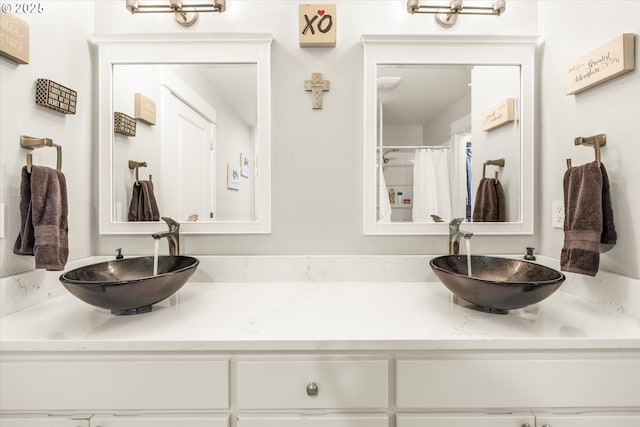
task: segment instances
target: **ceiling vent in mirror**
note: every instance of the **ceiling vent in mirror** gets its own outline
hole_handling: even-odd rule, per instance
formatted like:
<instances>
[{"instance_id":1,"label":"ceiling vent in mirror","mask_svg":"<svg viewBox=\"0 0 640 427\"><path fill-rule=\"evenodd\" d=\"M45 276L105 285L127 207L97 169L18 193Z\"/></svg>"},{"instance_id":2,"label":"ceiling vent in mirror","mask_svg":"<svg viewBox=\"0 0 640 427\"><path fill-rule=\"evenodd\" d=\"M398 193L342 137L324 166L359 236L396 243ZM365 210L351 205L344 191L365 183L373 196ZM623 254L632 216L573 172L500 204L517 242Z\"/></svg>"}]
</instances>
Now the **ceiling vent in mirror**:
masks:
<instances>
[{"instance_id":1,"label":"ceiling vent in mirror","mask_svg":"<svg viewBox=\"0 0 640 427\"><path fill-rule=\"evenodd\" d=\"M506 5L506 0L496 0L491 5L483 6L463 6L463 0L452 0L447 4L421 4L422 0L407 0L407 11L412 14L418 13L435 14L435 18L439 25L446 28L452 27L457 21L458 15L466 14L473 15L494 15L499 16L505 11Z\"/></svg>"},{"instance_id":2,"label":"ceiling vent in mirror","mask_svg":"<svg viewBox=\"0 0 640 427\"><path fill-rule=\"evenodd\" d=\"M377 78L377 85L378 89L392 89L396 88L401 81L403 77L391 76L383 76Z\"/></svg>"},{"instance_id":3,"label":"ceiling vent in mirror","mask_svg":"<svg viewBox=\"0 0 640 427\"><path fill-rule=\"evenodd\" d=\"M174 13L176 21L181 25L187 27L193 25L196 21L198 16L198 12L216 12L221 13L226 11L226 0L130 0L126 0L126 7L132 14L141 13Z\"/></svg>"}]
</instances>

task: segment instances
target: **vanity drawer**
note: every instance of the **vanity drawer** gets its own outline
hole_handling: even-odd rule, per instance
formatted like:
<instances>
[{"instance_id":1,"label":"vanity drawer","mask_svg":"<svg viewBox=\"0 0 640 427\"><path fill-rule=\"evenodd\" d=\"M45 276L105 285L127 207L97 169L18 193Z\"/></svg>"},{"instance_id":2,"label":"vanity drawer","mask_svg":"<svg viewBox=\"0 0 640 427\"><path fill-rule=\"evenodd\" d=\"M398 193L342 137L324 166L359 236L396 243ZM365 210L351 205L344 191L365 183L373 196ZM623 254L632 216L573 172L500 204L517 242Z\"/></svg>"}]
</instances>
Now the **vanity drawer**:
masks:
<instances>
[{"instance_id":1,"label":"vanity drawer","mask_svg":"<svg viewBox=\"0 0 640 427\"><path fill-rule=\"evenodd\" d=\"M147 357L116 358L102 357L91 358L85 357L72 358L62 357L37 358L26 360L12 360L2 359L0 365L0 405L3 410L19 411L32 410L68 410L77 411L114 410L200 410L229 408L229 360L213 360L200 357L185 357L175 359Z\"/></svg>"},{"instance_id":2,"label":"vanity drawer","mask_svg":"<svg viewBox=\"0 0 640 427\"><path fill-rule=\"evenodd\" d=\"M237 404L240 409L302 409L325 408L386 408L388 404L388 360L289 360L285 361L267 360L247 360L237 361Z\"/></svg>"},{"instance_id":3,"label":"vanity drawer","mask_svg":"<svg viewBox=\"0 0 640 427\"><path fill-rule=\"evenodd\" d=\"M439 409L456 408L573 407L640 407L640 360L636 357L621 359L563 359L559 360L545 359L501 359L455 360L398 360L396 368L397 407L402 408L428 408Z\"/></svg>"},{"instance_id":4,"label":"vanity drawer","mask_svg":"<svg viewBox=\"0 0 640 427\"><path fill-rule=\"evenodd\" d=\"M292 414L272 415L250 414L240 414L238 417L237 427L389 427L389 417L385 414L338 414L316 415L300 415Z\"/></svg>"}]
</instances>

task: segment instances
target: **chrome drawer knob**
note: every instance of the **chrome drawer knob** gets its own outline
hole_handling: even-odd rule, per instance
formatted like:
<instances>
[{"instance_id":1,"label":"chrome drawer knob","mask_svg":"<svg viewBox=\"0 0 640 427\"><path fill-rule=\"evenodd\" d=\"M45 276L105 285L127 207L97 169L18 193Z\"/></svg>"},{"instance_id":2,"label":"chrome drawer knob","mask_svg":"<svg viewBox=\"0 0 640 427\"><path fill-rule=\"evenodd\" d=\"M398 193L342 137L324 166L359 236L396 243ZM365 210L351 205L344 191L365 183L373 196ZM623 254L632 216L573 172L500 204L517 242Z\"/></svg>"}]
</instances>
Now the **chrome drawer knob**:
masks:
<instances>
[{"instance_id":1,"label":"chrome drawer knob","mask_svg":"<svg viewBox=\"0 0 640 427\"><path fill-rule=\"evenodd\" d=\"M307 385L306 390L306 392L308 396L314 396L318 395L318 387L316 383L315 382L311 382Z\"/></svg>"}]
</instances>

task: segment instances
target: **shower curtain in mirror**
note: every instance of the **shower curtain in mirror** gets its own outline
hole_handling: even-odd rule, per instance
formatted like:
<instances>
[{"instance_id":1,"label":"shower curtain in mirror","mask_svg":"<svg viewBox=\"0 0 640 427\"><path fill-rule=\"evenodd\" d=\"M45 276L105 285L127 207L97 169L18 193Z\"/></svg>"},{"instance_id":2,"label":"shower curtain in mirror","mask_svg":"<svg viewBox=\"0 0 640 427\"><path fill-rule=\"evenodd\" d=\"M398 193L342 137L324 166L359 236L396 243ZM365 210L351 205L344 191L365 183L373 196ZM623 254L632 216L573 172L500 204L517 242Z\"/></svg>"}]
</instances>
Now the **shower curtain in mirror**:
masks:
<instances>
[{"instance_id":1,"label":"shower curtain in mirror","mask_svg":"<svg viewBox=\"0 0 640 427\"><path fill-rule=\"evenodd\" d=\"M432 215L438 215L443 221L448 222L451 218L451 205L448 149L444 147L440 147L437 149L417 149L415 155L413 189L413 222L434 222Z\"/></svg>"},{"instance_id":2,"label":"shower curtain in mirror","mask_svg":"<svg viewBox=\"0 0 640 427\"><path fill-rule=\"evenodd\" d=\"M390 203L388 191L384 174L384 170L381 166L379 173L379 187L378 204L379 202L378 220L381 222L391 222L391 211L392 209Z\"/></svg>"}]
</instances>

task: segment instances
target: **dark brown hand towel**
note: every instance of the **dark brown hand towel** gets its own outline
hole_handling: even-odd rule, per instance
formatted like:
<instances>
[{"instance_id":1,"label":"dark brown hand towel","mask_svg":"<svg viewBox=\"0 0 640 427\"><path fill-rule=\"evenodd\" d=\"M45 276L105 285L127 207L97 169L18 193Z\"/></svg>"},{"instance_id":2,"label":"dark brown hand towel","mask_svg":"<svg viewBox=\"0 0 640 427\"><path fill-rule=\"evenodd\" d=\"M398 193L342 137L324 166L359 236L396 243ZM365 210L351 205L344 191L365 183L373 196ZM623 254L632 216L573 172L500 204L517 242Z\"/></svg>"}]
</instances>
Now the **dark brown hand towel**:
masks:
<instances>
[{"instance_id":1,"label":"dark brown hand towel","mask_svg":"<svg viewBox=\"0 0 640 427\"><path fill-rule=\"evenodd\" d=\"M603 221L603 227L600 242L604 244L612 245L616 244L617 238L617 233L614 225L610 191L608 174L607 173L603 163L601 163L600 167L602 175L602 199Z\"/></svg>"},{"instance_id":2,"label":"dark brown hand towel","mask_svg":"<svg viewBox=\"0 0 640 427\"><path fill-rule=\"evenodd\" d=\"M506 206L504 190L499 180L492 178L481 178L476 195L472 219L475 222L504 222L506 219Z\"/></svg>"},{"instance_id":3,"label":"dark brown hand towel","mask_svg":"<svg viewBox=\"0 0 640 427\"><path fill-rule=\"evenodd\" d=\"M565 173L563 182L564 194L565 216L564 227L565 237L560 260L561 270L571 272L593 276L597 274L599 267L599 243L615 243L616 235L612 212L608 183L608 177L603 165L599 166L595 161L581 166L569 168Z\"/></svg>"},{"instance_id":4,"label":"dark brown hand towel","mask_svg":"<svg viewBox=\"0 0 640 427\"><path fill-rule=\"evenodd\" d=\"M50 168L39 166L32 166L32 171L30 175L25 166L22 171L20 213L21 211L21 228L14 247L14 253L21 255L35 255L35 268L43 268L56 271L63 270L68 258L68 206L66 180L62 172Z\"/></svg>"},{"instance_id":5,"label":"dark brown hand towel","mask_svg":"<svg viewBox=\"0 0 640 427\"><path fill-rule=\"evenodd\" d=\"M35 243L34 227L33 227L31 211L31 175L28 173L26 165L22 168L20 190L20 208L21 223L20 230L16 242L15 241L13 252L19 255L33 255Z\"/></svg>"},{"instance_id":6,"label":"dark brown hand towel","mask_svg":"<svg viewBox=\"0 0 640 427\"><path fill-rule=\"evenodd\" d=\"M159 221L160 219L159 211L154 194L153 184L151 181L141 180L134 184L132 197L128 217L129 221Z\"/></svg>"}]
</instances>

